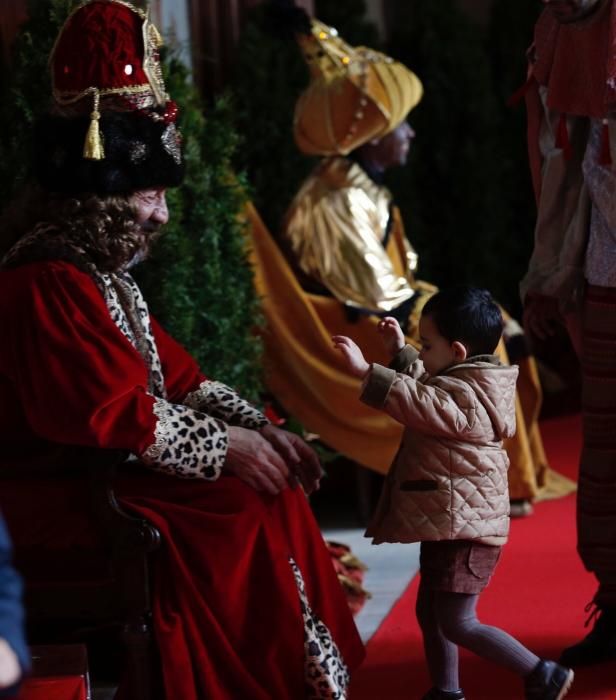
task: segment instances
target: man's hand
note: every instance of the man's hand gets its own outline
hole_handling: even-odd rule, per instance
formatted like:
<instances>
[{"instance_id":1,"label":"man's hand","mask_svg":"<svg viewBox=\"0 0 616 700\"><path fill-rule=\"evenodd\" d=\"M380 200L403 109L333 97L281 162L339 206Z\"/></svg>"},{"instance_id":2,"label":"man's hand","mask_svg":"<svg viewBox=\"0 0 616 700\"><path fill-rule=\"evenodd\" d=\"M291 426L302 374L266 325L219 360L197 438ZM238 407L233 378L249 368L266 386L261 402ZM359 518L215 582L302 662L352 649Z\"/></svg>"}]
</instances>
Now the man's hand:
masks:
<instances>
[{"instance_id":1,"label":"man's hand","mask_svg":"<svg viewBox=\"0 0 616 700\"><path fill-rule=\"evenodd\" d=\"M225 464L225 469L258 491L263 491L272 495L276 495L286 488L291 477L291 473L285 461L268 440L257 431L231 425L228 429L228 449Z\"/></svg>"},{"instance_id":2,"label":"man's hand","mask_svg":"<svg viewBox=\"0 0 616 700\"><path fill-rule=\"evenodd\" d=\"M21 668L17 656L11 647L5 639L0 638L0 689L8 688L16 684L19 680L21 676Z\"/></svg>"},{"instance_id":3,"label":"man's hand","mask_svg":"<svg viewBox=\"0 0 616 700\"><path fill-rule=\"evenodd\" d=\"M406 345L406 340L398 321L392 317L384 317L378 324L377 328L381 336L384 345L391 359Z\"/></svg>"},{"instance_id":4,"label":"man's hand","mask_svg":"<svg viewBox=\"0 0 616 700\"><path fill-rule=\"evenodd\" d=\"M350 338L340 335L331 337L336 349L340 350L344 357L348 369L352 375L362 379L368 372L370 366L366 361L359 347Z\"/></svg>"},{"instance_id":5,"label":"man's hand","mask_svg":"<svg viewBox=\"0 0 616 700\"><path fill-rule=\"evenodd\" d=\"M267 425L259 431L262 436L266 438L283 458L291 470L291 484L299 482L308 496L318 488L323 474L323 470L316 452L299 436L293 433L282 430L272 425Z\"/></svg>"},{"instance_id":6,"label":"man's hand","mask_svg":"<svg viewBox=\"0 0 616 700\"><path fill-rule=\"evenodd\" d=\"M559 326L563 326L564 320L559 309L559 305L557 299L540 295L530 294L525 297L523 316L523 325L526 331L537 337L539 340L544 340L555 333Z\"/></svg>"}]
</instances>

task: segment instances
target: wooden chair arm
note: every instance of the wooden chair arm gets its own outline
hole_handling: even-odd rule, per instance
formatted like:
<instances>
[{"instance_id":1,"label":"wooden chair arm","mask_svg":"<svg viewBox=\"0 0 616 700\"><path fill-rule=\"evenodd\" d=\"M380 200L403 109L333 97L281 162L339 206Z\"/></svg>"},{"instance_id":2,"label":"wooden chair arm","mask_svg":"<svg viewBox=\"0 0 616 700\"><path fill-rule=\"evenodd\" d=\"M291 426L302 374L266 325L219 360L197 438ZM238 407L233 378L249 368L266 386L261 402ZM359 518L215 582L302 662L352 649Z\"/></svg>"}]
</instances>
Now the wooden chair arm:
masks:
<instances>
[{"instance_id":1,"label":"wooden chair arm","mask_svg":"<svg viewBox=\"0 0 616 700\"><path fill-rule=\"evenodd\" d=\"M111 555L114 573L118 583L118 593L125 612L125 633L130 635L136 630L140 634L148 628L152 608L151 597L149 555L160 547L161 536L157 528L143 518L134 515L124 509L117 499L114 489L114 481L118 470L122 469L129 453L121 451L100 451L87 462L93 513L95 518L104 531L104 535L111 546Z\"/></svg>"},{"instance_id":2,"label":"wooden chair arm","mask_svg":"<svg viewBox=\"0 0 616 700\"><path fill-rule=\"evenodd\" d=\"M150 523L144 519L127 512L118 501L114 489L114 481L118 470L126 460L128 454L123 451L105 451L100 452L88 461L87 470L89 474L93 512L98 522L104 527L106 535L111 541L113 548L116 552L126 554L139 552L143 554L154 551L160 547L161 539L159 531Z\"/></svg>"}]
</instances>

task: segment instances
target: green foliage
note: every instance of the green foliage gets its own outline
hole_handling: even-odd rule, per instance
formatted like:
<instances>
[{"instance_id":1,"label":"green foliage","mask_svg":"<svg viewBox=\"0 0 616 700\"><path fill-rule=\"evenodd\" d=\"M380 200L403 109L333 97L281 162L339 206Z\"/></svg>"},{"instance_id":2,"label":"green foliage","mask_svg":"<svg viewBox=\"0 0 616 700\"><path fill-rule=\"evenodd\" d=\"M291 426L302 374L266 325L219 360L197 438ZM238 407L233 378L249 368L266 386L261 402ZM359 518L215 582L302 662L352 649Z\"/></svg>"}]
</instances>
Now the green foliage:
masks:
<instances>
[{"instance_id":1,"label":"green foliage","mask_svg":"<svg viewBox=\"0 0 616 700\"><path fill-rule=\"evenodd\" d=\"M300 92L308 84L308 71L295 41L274 36L269 29L265 9L261 7L251 11L239 42L232 86L236 99L235 123L243 138L235 160L238 169L246 172L253 189L255 206L273 234L278 231L282 217L296 191L316 161L301 154L295 145L293 137L293 118L295 102Z\"/></svg>"},{"instance_id":2,"label":"green foliage","mask_svg":"<svg viewBox=\"0 0 616 700\"><path fill-rule=\"evenodd\" d=\"M237 136L231 125L232 105L228 99L222 98L206 114L184 66L169 55L165 63L168 90L180 107L180 126L184 138L187 172L184 186L168 193L170 221L157 245L152 259L136 272L152 309L162 323L197 359L206 373L237 388L249 397L255 398L260 388L260 342L254 332L260 318L245 247L246 239L239 216L245 200L244 178L232 176L231 159L237 146ZM31 0L29 18L15 42L10 77L2 87L2 110L0 118L0 210L29 178L33 121L49 106L50 90L47 59L59 29L78 0Z\"/></svg>"}]
</instances>

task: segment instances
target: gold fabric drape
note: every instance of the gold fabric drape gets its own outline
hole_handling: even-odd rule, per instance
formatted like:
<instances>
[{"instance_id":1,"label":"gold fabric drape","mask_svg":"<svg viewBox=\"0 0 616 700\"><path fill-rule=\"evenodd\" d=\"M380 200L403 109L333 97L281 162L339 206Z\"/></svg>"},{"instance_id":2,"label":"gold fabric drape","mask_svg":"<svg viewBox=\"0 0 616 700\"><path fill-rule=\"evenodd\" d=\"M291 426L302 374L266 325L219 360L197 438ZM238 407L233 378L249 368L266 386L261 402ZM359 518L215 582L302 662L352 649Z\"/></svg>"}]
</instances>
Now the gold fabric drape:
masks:
<instances>
[{"instance_id":1,"label":"gold fabric drape","mask_svg":"<svg viewBox=\"0 0 616 700\"><path fill-rule=\"evenodd\" d=\"M368 360L388 364L376 330L378 318L365 315L352 324L347 318L342 304L333 297L310 294L303 290L287 261L252 205L248 205L246 212L257 293L261 298L267 325L264 334L267 385L270 391L287 411L301 422L305 429L318 434L325 444L362 465L381 473L387 472L398 447L403 428L386 415L359 402L360 381L349 375L331 341L332 334L345 334L354 339L362 348ZM521 359L516 406L517 434L505 444L511 463L509 474L511 498L536 498L546 484L553 487L553 496L572 490L570 484L554 483L548 478L549 472L537 421L541 400L541 391L535 363L532 358ZM397 273L408 266L406 238L398 211L394 207L392 227L387 252ZM416 326L417 316L421 310L419 303L414 310L410 327ZM416 288L434 292L433 286L417 281ZM509 362L502 342L497 352L503 361ZM416 339L409 337L409 342L416 345Z\"/></svg>"}]
</instances>

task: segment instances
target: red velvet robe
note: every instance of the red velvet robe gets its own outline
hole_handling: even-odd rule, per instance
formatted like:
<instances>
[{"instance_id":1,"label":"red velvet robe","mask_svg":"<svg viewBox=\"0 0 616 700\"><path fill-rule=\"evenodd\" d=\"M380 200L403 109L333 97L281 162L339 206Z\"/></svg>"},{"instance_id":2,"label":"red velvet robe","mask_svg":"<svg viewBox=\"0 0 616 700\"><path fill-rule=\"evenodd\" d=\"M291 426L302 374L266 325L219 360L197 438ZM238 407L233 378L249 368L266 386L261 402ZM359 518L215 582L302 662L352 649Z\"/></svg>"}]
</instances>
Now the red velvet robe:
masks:
<instances>
[{"instance_id":1,"label":"red velvet robe","mask_svg":"<svg viewBox=\"0 0 616 700\"><path fill-rule=\"evenodd\" d=\"M303 624L298 591L288 559L292 556L302 572L311 608L328 627L350 670L362 660L363 649L320 533L302 491L287 489L275 498L259 494L224 471L217 481L185 480L144 470L126 472L118 487L123 504L150 520L163 534L163 546L155 564L155 628L160 651L168 700L292 700L305 697ZM148 373L141 355L113 322L103 298L93 279L67 262L40 262L0 271L0 321L3 339L0 350L0 465L53 460L61 444L125 449L140 455L153 442L157 419L153 411L154 398L147 392ZM34 489L26 523L16 540L34 538L53 548L64 542L88 542L87 508L67 490L50 483L47 489ZM205 379L192 358L153 320L152 325L169 401L179 403ZM7 502L7 520L11 520L11 504Z\"/></svg>"}]
</instances>

